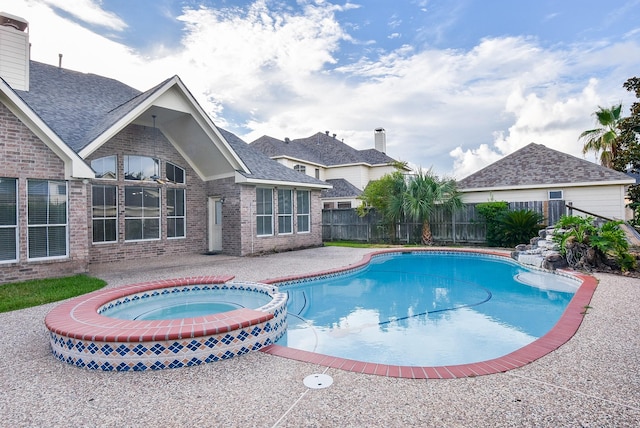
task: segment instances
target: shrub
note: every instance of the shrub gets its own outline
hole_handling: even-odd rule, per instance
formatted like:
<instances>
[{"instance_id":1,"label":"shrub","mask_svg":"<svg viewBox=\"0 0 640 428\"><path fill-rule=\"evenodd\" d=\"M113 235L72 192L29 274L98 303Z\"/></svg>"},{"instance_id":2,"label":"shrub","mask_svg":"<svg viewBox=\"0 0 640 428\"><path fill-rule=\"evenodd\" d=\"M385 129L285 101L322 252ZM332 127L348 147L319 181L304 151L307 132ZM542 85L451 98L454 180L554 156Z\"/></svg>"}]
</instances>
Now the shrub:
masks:
<instances>
[{"instance_id":1,"label":"shrub","mask_svg":"<svg viewBox=\"0 0 640 428\"><path fill-rule=\"evenodd\" d=\"M476 205L476 211L486 220L486 237L487 245L493 247L501 246L503 239L501 235L500 219L508 210L508 203L504 201L492 202L481 203Z\"/></svg>"},{"instance_id":2,"label":"shrub","mask_svg":"<svg viewBox=\"0 0 640 428\"><path fill-rule=\"evenodd\" d=\"M623 271L635 269L636 265L635 259L629 252L629 245L623 230L619 226L623 221L609 221L598 227L594 226L594 217L564 216L557 222L553 240L559 244L560 251L566 258L569 265L574 268L590 269L612 264L609 258L613 258L613 262Z\"/></svg>"},{"instance_id":3,"label":"shrub","mask_svg":"<svg viewBox=\"0 0 640 428\"><path fill-rule=\"evenodd\" d=\"M535 237L543 226L544 216L536 211L525 209L520 210L509 211L502 214L498 220L498 224L499 232L502 238L502 245L506 247L512 247L519 244L530 242L531 238Z\"/></svg>"}]
</instances>

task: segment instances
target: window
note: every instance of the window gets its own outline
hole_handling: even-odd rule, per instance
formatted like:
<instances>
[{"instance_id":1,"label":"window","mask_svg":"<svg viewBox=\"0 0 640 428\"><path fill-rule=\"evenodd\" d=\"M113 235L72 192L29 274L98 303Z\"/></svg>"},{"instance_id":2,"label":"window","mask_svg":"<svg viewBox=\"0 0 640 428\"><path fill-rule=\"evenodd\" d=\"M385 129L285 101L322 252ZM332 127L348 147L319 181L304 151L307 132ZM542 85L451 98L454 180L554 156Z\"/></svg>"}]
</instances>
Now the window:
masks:
<instances>
[{"instance_id":1,"label":"window","mask_svg":"<svg viewBox=\"0 0 640 428\"><path fill-rule=\"evenodd\" d=\"M296 193L297 197L296 203L297 225L297 232L310 232L310 192L298 190Z\"/></svg>"},{"instance_id":2,"label":"window","mask_svg":"<svg viewBox=\"0 0 640 428\"><path fill-rule=\"evenodd\" d=\"M292 190L286 189L278 189L278 234L291 234L293 230L292 227L293 214L292 199Z\"/></svg>"},{"instance_id":3,"label":"window","mask_svg":"<svg viewBox=\"0 0 640 428\"><path fill-rule=\"evenodd\" d=\"M153 180L159 177L159 160L150 157L130 155L126 155L124 158L124 169L125 179L130 180L139 180L148 181Z\"/></svg>"},{"instance_id":4,"label":"window","mask_svg":"<svg viewBox=\"0 0 640 428\"><path fill-rule=\"evenodd\" d=\"M304 165L296 164L298 165L294 165L294 170L300 172L304 174L306 174L306 166Z\"/></svg>"},{"instance_id":5,"label":"window","mask_svg":"<svg viewBox=\"0 0 640 428\"><path fill-rule=\"evenodd\" d=\"M17 179L11 178L0 178L0 262L8 262L17 260L17 251L18 235L17 220L18 216L17 211Z\"/></svg>"},{"instance_id":6,"label":"window","mask_svg":"<svg viewBox=\"0 0 640 428\"><path fill-rule=\"evenodd\" d=\"M257 235L273 235L273 222L272 218L273 214L273 196L272 189L257 188L256 199L257 204L256 211Z\"/></svg>"},{"instance_id":7,"label":"window","mask_svg":"<svg viewBox=\"0 0 640 428\"><path fill-rule=\"evenodd\" d=\"M185 237L185 189L175 188L169 188L166 190L167 206L167 238L174 238Z\"/></svg>"},{"instance_id":8,"label":"window","mask_svg":"<svg viewBox=\"0 0 640 428\"><path fill-rule=\"evenodd\" d=\"M347 202L337 202L337 208L340 209L344 209L351 208L351 202L349 201Z\"/></svg>"},{"instance_id":9,"label":"window","mask_svg":"<svg viewBox=\"0 0 640 428\"><path fill-rule=\"evenodd\" d=\"M185 183L185 170L178 166L168 162L166 162L165 171L167 180L174 183L183 184Z\"/></svg>"},{"instance_id":10,"label":"window","mask_svg":"<svg viewBox=\"0 0 640 428\"><path fill-rule=\"evenodd\" d=\"M91 166L95 173L95 178L106 179L117 179L117 158L114 154L113 156L108 156L96 159L91 161Z\"/></svg>"},{"instance_id":11,"label":"window","mask_svg":"<svg viewBox=\"0 0 640 428\"><path fill-rule=\"evenodd\" d=\"M67 248L67 184L63 181L28 180L28 257L32 259L39 258L63 257L68 255Z\"/></svg>"},{"instance_id":12,"label":"window","mask_svg":"<svg viewBox=\"0 0 640 428\"><path fill-rule=\"evenodd\" d=\"M331 202L324 202L323 205L323 209L334 209L335 205L335 203Z\"/></svg>"},{"instance_id":13,"label":"window","mask_svg":"<svg viewBox=\"0 0 640 428\"><path fill-rule=\"evenodd\" d=\"M319 168L315 168L315 177L316 179L320 179L320 170Z\"/></svg>"},{"instance_id":14,"label":"window","mask_svg":"<svg viewBox=\"0 0 640 428\"><path fill-rule=\"evenodd\" d=\"M94 185L92 188L92 217L93 239L93 243L106 242L117 242L117 186Z\"/></svg>"},{"instance_id":15,"label":"window","mask_svg":"<svg viewBox=\"0 0 640 428\"><path fill-rule=\"evenodd\" d=\"M562 190L559 190L555 191L551 191L547 192L550 194L548 196L549 200L562 200L563 198L563 192Z\"/></svg>"},{"instance_id":16,"label":"window","mask_svg":"<svg viewBox=\"0 0 640 428\"><path fill-rule=\"evenodd\" d=\"M132 187L125 187L125 240L137 240L160 239L160 188Z\"/></svg>"}]
</instances>

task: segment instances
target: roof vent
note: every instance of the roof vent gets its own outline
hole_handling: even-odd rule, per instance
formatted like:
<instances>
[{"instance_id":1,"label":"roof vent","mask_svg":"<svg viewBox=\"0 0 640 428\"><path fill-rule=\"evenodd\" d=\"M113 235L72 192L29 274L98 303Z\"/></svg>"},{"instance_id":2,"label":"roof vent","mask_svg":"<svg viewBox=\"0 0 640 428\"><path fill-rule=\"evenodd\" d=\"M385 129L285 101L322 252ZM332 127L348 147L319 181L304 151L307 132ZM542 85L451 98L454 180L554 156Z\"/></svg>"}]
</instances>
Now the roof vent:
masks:
<instances>
[{"instance_id":1,"label":"roof vent","mask_svg":"<svg viewBox=\"0 0 640 428\"><path fill-rule=\"evenodd\" d=\"M328 131L325 131L325 133L328 137L330 131L326 130Z\"/></svg>"},{"instance_id":2,"label":"roof vent","mask_svg":"<svg viewBox=\"0 0 640 428\"><path fill-rule=\"evenodd\" d=\"M284 140L284 142L288 144L289 142L290 144L290 139L289 137L285 137Z\"/></svg>"}]
</instances>

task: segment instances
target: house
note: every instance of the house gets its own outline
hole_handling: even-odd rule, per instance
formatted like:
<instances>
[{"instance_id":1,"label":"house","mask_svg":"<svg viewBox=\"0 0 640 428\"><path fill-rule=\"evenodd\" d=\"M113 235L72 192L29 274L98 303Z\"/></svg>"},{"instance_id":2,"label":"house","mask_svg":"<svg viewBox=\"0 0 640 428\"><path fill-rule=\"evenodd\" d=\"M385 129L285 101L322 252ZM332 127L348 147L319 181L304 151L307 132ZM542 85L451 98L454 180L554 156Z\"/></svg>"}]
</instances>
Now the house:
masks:
<instances>
[{"instance_id":1,"label":"house","mask_svg":"<svg viewBox=\"0 0 640 428\"><path fill-rule=\"evenodd\" d=\"M86 271L89 263L137 260L165 255L186 256L193 253L218 252L240 256L269 251L301 248L322 245L320 192L332 186L318 179L298 173L268 158L233 134L215 126L178 76L172 76L144 93L112 79L29 60L28 22L3 12L0 16L0 236L0 283L46 276L57 276Z\"/></svg>"},{"instance_id":2,"label":"house","mask_svg":"<svg viewBox=\"0 0 640 428\"><path fill-rule=\"evenodd\" d=\"M374 131L375 148L364 150L357 150L337 139L335 134L330 135L329 131L319 132L309 137L291 140L287 138L281 140L268 136L263 136L250 143L250 145L280 163L299 172L330 183L333 188L324 190L321 196L324 209L341 208L350 208L360 205L361 201L357 199L368 183L394 171L394 159L386 155L386 134L384 128L379 128Z\"/></svg>"},{"instance_id":3,"label":"house","mask_svg":"<svg viewBox=\"0 0 640 428\"><path fill-rule=\"evenodd\" d=\"M625 197L627 187L636 181L624 173L546 147L540 144L532 143L457 182L465 203L480 203L490 201L525 202L530 201L561 201L576 208L571 214L575 215L589 215L615 219L626 219Z\"/></svg>"}]
</instances>

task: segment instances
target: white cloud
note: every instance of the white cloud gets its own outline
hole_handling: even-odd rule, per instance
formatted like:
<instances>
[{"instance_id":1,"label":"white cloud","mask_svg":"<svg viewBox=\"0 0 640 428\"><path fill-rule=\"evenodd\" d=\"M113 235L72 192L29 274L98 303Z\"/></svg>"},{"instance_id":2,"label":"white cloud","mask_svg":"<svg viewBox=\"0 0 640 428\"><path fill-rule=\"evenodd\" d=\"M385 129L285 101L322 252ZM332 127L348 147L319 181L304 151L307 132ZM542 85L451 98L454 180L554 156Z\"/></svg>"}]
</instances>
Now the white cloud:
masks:
<instances>
[{"instance_id":1,"label":"white cloud","mask_svg":"<svg viewBox=\"0 0 640 428\"><path fill-rule=\"evenodd\" d=\"M336 17L342 10L354 8L353 4L338 6L326 2L304 3L302 12L276 8L275 3L258 0L248 9L186 8L178 19L185 24L180 50L156 46L153 57L147 59L129 47L112 41L55 14L50 5L62 8L63 0L27 1L0 0L0 9L29 20L33 59L56 64L58 51L64 53L64 67L106 75L144 90L177 73L216 123L250 141L264 134L279 138L297 138L328 130L358 149L373 147L373 128L386 128L388 155L459 179L532 141L576 155L581 155L577 136L592 125L591 113L600 106L622 101L628 106L630 97L622 88L623 81L637 73L638 43L630 40L584 46L542 47L535 39L518 37L484 39L471 50L417 48L406 45L392 52L372 53L352 63L340 63L339 48L355 42ZM98 2L84 1L76 12L80 20L105 22L111 31L123 27L108 16L102 21Z\"/></svg>"},{"instance_id":2,"label":"white cloud","mask_svg":"<svg viewBox=\"0 0 640 428\"><path fill-rule=\"evenodd\" d=\"M67 0L41 0L47 5L60 9L73 16L89 24L103 27L118 31L122 31L128 27L126 23L115 14L102 9L102 2L93 0L75 0L71 2Z\"/></svg>"}]
</instances>

